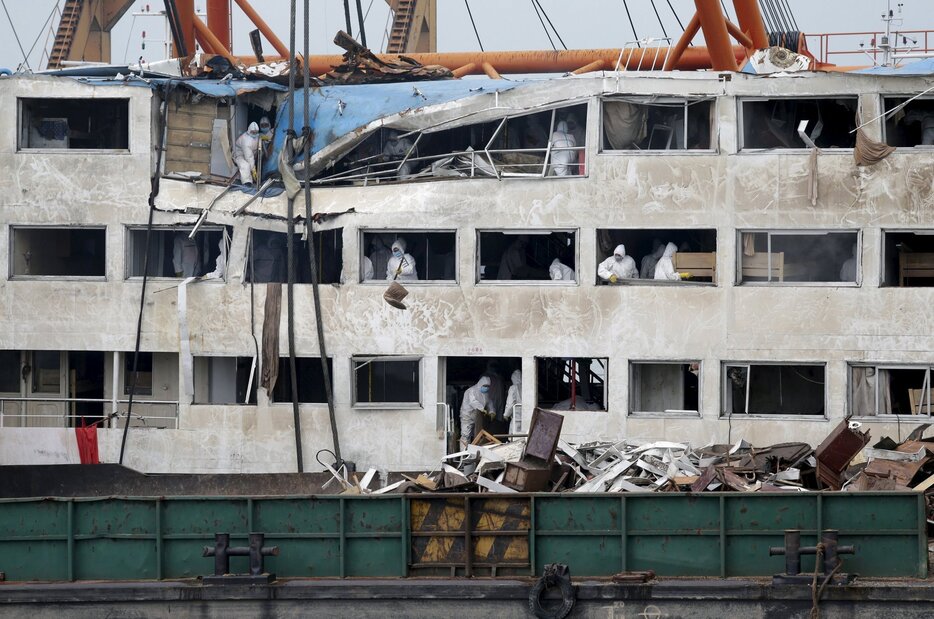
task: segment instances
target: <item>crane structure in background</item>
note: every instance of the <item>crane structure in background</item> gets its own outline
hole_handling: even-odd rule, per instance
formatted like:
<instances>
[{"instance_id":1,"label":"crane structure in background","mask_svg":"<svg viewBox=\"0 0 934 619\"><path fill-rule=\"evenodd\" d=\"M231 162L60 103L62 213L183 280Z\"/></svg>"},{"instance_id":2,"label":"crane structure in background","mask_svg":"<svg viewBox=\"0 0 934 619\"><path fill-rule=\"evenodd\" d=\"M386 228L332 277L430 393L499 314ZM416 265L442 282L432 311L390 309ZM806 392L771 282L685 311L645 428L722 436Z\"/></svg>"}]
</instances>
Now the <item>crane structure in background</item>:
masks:
<instances>
[{"instance_id":1,"label":"crane structure in background","mask_svg":"<svg viewBox=\"0 0 934 619\"><path fill-rule=\"evenodd\" d=\"M111 57L111 30L133 4L133 0L66 0L48 63L48 69L62 68L64 61L109 62Z\"/></svg>"},{"instance_id":2,"label":"crane structure in background","mask_svg":"<svg viewBox=\"0 0 934 619\"><path fill-rule=\"evenodd\" d=\"M437 0L386 0L393 13L393 18L386 50L386 54L433 53L437 51Z\"/></svg>"},{"instance_id":3,"label":"crane structure in background","mask_svg":"<svg viewBox=\"0 0 934 619\"><path fill-rule=\"evenodd\" d=\"M438 64L451 69L455 75L484 74L493 77L508 73L542 73L579 72L637 67L641 70L706 69L736 71L743 61L757 50L768 46L768 38L758 0L732 0L740 25L730 23L717 0L694 0L696 12L682 37L673 48L646 47L630 49L436 53L437 0L386 0L395 13L386 58L392 61L400 52L425 65ZM133 0L67 0L49 64L49 68L58 68L67 60L108 62L110 58L110 30L132 4ZM206 0L207 24L195 12L195 0L163 0L171 22L176 57L189 57L194 54L196 41L205 53L224 56L234 64L254 64L256 57L235 57L231 52L231 0ZM267 61L288 58L288 49L247 0L233 0L279 54L278 58L266 57ZM307 59L313 73L320 74L341 63L340 55L318 55ZM698 31L703 34L707 46L687 47Z\"/></svg>"}]
</instances>

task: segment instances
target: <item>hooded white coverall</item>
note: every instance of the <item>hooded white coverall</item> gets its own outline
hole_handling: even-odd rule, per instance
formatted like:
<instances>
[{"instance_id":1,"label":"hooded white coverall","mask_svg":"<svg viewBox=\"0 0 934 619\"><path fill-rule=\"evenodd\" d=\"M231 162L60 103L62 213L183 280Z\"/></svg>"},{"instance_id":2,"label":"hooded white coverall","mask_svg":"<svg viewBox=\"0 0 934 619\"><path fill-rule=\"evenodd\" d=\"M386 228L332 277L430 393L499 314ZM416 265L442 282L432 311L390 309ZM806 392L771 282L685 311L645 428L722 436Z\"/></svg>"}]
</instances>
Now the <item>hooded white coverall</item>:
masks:
<instances>
[{"instance_id":1,"label":"hooded white coverall","mask_svg":"<svg viewBox=\"0 0 934 619\"><path fill-rule=\"evenodd\" d=\"M483 386L490 388L491 382L489 377L483 376L475 385L467 389L464 395L460 410L461 440L469 445L474 437L479 415L489 412L492 408L489 395L481 390Z\"/></svg>"},{"instance_id":2,"label":"hooded white coverall","mask_svg":"<svg viewBox=\"0 0 934 619\"><path fill-rule=\"evenodd\" d=\"M363 279L366 281L374 279L374 270L372 261L367 257L363 255L363 267L364 275Z\"/></svg>"},{"instance_id":3,"label":"hooded white coverall","mask_svg":"<svg viewBox=\"0 0 934 619\"><path fill-rule=\"evenodd\" d=\"M415 259L409 254L405 253L406 245L404 239L397 239L392 245L392 254L387 263L387 280L395 280L411 281L418 280Z\"/></svg>"},{"instance_id":4,"label":"hooded white coverall","mask_svg":"<svg viewBox=\"0 0 934 619\"><path fill-rule=\"evenodd\" d=\"M249 125L248 130L239 136L235 143L233 159L239 170L241 184L253 183L252 172L255 165L257 152L260 144L259 135L259 126L254 122Z\"/></svg>"},{"instance_id":5,"label":"hooded white coverall","mask_svg":"<svg viewBox=\"0 0 934 619\"><path fill-rule=\"evenodd\" d=\"M507 393L506 403L504 417L510 421L509 434L517 434L521 432L521 420L522 412L521 405L522 401L521 370L515 370L511 376L511 380L512 384Z\"/></svg>"},{"instance_id":6,"label":"hooded white coverall","mask_svg":"<svg viewBox=\"0 0 934 619\"><path fill-rule=\"evenodd\" d=\"M566 121L560 121L551 136L552 150L551 156L552 172L553 176L560 176L573 175L577 173L577 151L573 150L554 150L558 149L572 148L577 146L575 138L568 130Z\"/></svg>"},{"instance_id":7,"label":"hooded white coverall","mask_svg":"<svg viewBox=\"0 0 934 619\"><path fill-rule=\"evenodd\" d=\"M659 280L665 280L680 281L682 276L674 269L673 258L677 251L677 246L673 243L669 242L666 246L663 254L656 265L655 270L654 279Z\"/></svg>"},{"instance_id":8,"label":"hooded white coverall","mask_svg":"<svg viewBox=\"0 0 934 619\"><path fill-rule=\"evenodd\" d=\"M550 279L554 281L575 281L576 277L575 271L569 267L563 264L558 258L554 259L549 268Z\"/></svg>"},{"instance_id":9,"label":"hooded white coverall","mask_svg":"<svg viewBox=\"0 0 934 619\"><path fill-rule=\"evenodd\" d=\"M621 244L615 248L613 256L610 256L598 265L598 275L602 280L614 283L620 279L639 279L639 272L632 257L626 255L625 246Z\"/></svg>"},{"instance_id":10,"label":"hooded white coverall","mask_svg":"<svg viewBox=\"0 0 934 619\"><path fill-rule=\"evenodd\" d=\"M659 259L662 257L665 249L665 245L659 245L651 254L644 256L641 262L640 274L640 278L645 279L650 279L654 278L655 268Z\"/></svg>"}]
</instances>

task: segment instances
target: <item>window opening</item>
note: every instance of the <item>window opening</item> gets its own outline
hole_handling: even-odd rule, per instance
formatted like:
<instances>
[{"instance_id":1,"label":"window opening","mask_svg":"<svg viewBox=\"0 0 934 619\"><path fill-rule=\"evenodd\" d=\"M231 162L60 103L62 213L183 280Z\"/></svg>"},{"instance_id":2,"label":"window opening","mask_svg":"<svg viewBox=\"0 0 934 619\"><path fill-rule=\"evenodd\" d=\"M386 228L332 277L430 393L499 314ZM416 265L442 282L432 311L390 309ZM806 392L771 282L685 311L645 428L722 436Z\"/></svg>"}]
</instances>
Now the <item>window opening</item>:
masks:
<instances>
[{"instance_id":1,"label":"window opening","mask_svg":"<svg viewBox=\"0 0 934 619\"><path fill-rule=\"evenodd\" d=\"M482 431L503 438L513 430L518 434L526 432L532 409L524 416L521 399L521 358L515 357L449 357L444 359L445 367L444 398L450 417L450 432L448 436L448 452L459 451L458 439L465 439L468 443ZM484 393L479 389L482 377L489 379L488 391ZM475 405L481 401L489 414L478 413ZM515 389L511 388L516 384L514 379L518 379L520 385Z\"/></svg>"},{"instance_id":2,"label":"window opening","mask_svg":"<svg viewBox=\"0 0 934 619\"><path fill-rule=\"evenodd\" d=\"M908 232L883 231L883 286L926 287L934 286L934 230Z\"/></svg>"},{"instance_id":3,"label":"window opening","mask_svg":"<svg viewBox=\"0 0 934 619\"><path fill-rule=\"evenodd\" d=\"M194 357L194 374L195 390L193 404L256 404L256 393L258 378L254 373L251 387L249 382L253 361L253 357ZM247 397L248 385L251 389Z\"/></svg>"},{"instance_id":4,"label":"window opening","mask_svg":"<svg viewBox=\"0 0 934 619\"><path fill-rule=\"evenodd\" d=\"M296 372L298 383L298 402L303 403L327 403L324 380L320 357L296 357ZM283 403L288 403L292 401L290 362L288 357L280 357L279 362L280 372L271 397L274 402ZM329 375L333 376L333 364L332 359L327 359Z\"/></svg>"},{"instance_id":5,"label":"window opening","mask_svg":"<svg viewBox=\"0 0 934 619\"><path fill-rule=\"evenodd\" d=\"M597 284L630 284L638 282L652 282L711 283L716 282L717 235L715 229L599 229L597 233L597 247L598 255ZM671 255L664 260L666 248ZM617 254L622 254L622 259L616 260ZM668 248L670 242L675 248Z\"/></svg>"},{"instance_id":6,"label":"window opening","mask_svg":"<svg viewBox=\"0 0 934 619\"><path fill-rule=\"evenodd\" d=\"M537 358L537 399L539 407L559 411L607 411L606 403L607 387L606 381L608 360L604 358Z\"/></svg>"},{"instance_id":7,"label":"window opening","mask_svg":"<svg viewBox=\"0 0 934 619\"><path fill-rule=\"evenodd\" d=\"M213 273L223 275L227 269L222 259L218 261L225 252L223 246L227 242L223 229L200 227L194 238L188 238L192 228L152 229L151 234L149 264L149 276L170 278L197 277ZM128 277L142 277L145 261L146 229L129 229L129 250Z\"/></svg>"},{"instance_id":8,"label":"window opening","mask_svg":"<svg viewBox=\"0 0 934 619\"><path fill-rule=\"evenodd\" d=\"M54 99L50 98L34 99L20 99L21 119L19 145L20 149L71 149L128 150L129 122L128 117L129 99Z\"/></svg>"},{"instance_id":9,"label":"window opening","mask_svg":"<svg viewBox=\"0 0 934 619\"><path fill-rule=\"evenodd\" d=\"M252 229L250 235L250 247L245 274L247 282L262 283L287 283L287 234L266 230ZM326 284L339 284L342 270L342 229L314 231L319 283ZM301 234L296 233L294 242L295 276L296 283L311 284L311 275L308 257L308 243L301 239Z\"/></svg>"},{"instance_id":10,"label":"window opening","mask_svg":"<svg viewBox=\"0 0 934 619\"><path fill-rule=\"evenodd\" d=\"M808 121L805 132L818 147L824 149L853 148L855 144L855 130L858 101L858 97L837 97L833 98L786 98L741 100L742 126L742 149L803 149L808 147L797 132L802 121Z\"/></svg>"},{"instance_id":11,"label":"window opening","mask_svg":"<svg viewBox=\"0 0 934 619\"><path fill-rule=\"evenodd\" d=\"M105 413L105 403L101 401L105 396L105 353L100 351L71 351L67 353L68 374L68 395L75 400L69 403L74 425L81 426L82 420L86 424L91 424L103 420Z\"/></svg>"},{"instance_id":12,"label":"window opening","mask_svg":"<svg viewBox=\"0 0 934 619\"><path fill-rule=\"evenodd\" d=\"M478 279L496 281L576 281L576 232L531 231L527 232L494 232L478 232Z\"/></svg>"},{"instance_id":13,"label":"window opening","mask_svg":"<svg viewBox=\"0 0 934 619\"><path fill-rule=\"evenodd\" d=\"M52 394L61 394L61 353L57 351L34 351L31 356L32 360L31 370L33 383L32 388L33 393Z\"/></svg>"},{"instance_id":14,"label":"window opening","mask_svg":"<svg viewBox=\"0 0 934 619\"><path fill-rule=\"evenodd\" d=\"M0 393L17 394L21 394L21 373L22 369L21 356L21 351L15 350L0 350Z\"/></svg>"},{"instance_id":15,"label":"window opening","mask_svg":"<svg viewBox=\"0 0 934 619\"><path fill-rule=\"evenodd\" d=\"M397 405L401 404L416 405L420 404L420 384L419 373L420 359L405 357L354 357L352 361L354 378L354 406L378 405Z\"/></svg>"},{"instance_id":16,"label":"window opening","mask_svg":"<svg viewBox=\"0 0 934 619\"><path fill-rule=\"evenodd\" d=\"M659 99L648 101L640 99L614 99L603 99L602 106L603 151L628 150L661 151L666 150L711 150L713 99Z\"/></svg>"},{"instance_id":17,"label":"window opening","mask_svg":"<svg viewBox=\"0 0 934 619\"><path fill-rule=\"evenodd\" d=\"M886 118L885 125L885 140L888 145L899 147L921 147L934 146L934 98L920 98L905 104L909 97L885 97L884 104L886 113L900 106L904 106Z\"/></svg>"},{"instance_id":18,"label":"window opening","mask_svg":"<svg viewBox=\"0 0 934 619\"><path fill-rule=\"evenodd\" d=\"M700 365L698 361L683 363L665 363L635 362L631 364L630 395L630 409L633 414L654 413L697 414L699 410L699 385Z\"/></svg>"},{"instance_id":19,"label":"window opening","mask_svg":"<svg viewBox=\"0 0 934 619\"><path fill-rule=\"evenodd\" d=\"M140 351L137 363L137 379L134 396L152 396L153 364L153 353ZM129 395L133 384L134 351L123 353L124 363L124 395Z\"/></svg>"},{"instance_id":20,"label":"window opening","mask_svg":"<svg viewBox=\"0 0 934 619\"><path fill-rule=\"evenodd\" d=\"M834 232L768 232L740 232L738 238L737 259L740 265L737 281L741 283L756 282L781 283L857 283L859 274L859 235L857 231Z\"/></svg>"},{"instance_id":21,"label":"window opening","mask_svg":"<svg viewBox=\"0 0 934 619\"><path fill-rule=\"evenodd\" d=\"M399 231L397 232L364 232L361 247L364 253L361 257L361 276L363 280L392 280L397 269L402 268L398 278L402 280L449 281L456 281L456 232L433 232ZM392 247L397 244L403 255L393 259Z\"/></svg>"},{"instance_id":22,"label":"window opening","mask_svg":"<svg viewBox=\"0 0 934 619\"><path fill-rule=\"evenodd\" d=\"M931 366L897 367L850 365L850 414L854 416L901 415L931 415Z\"/></svg>"},{"instance_id":23,"label":"window opening","mask_svg":"<svg viewBox=\"0 0 934 619\"><path fill-rule=\"evenodd\" d=\"M61 277L105 277L105 266L106 232L104 228L89 228L13 227L12 231L11 264L11 276L16 277L36 277L40 276Z\"/></svg>"},{"instance_id":24,"label":"window opening","mask_svg":"<svg viewBox=\"0 0 934 619\"><path fill-rule=\"evenodd\" d=\"M478 177L506 177L580 176L585 174L586 128L587 104L581 104L450 128L406 133L395 129L383 128L370 134L315 182L322 184L364 184L419 180Z\"/></svg>"},{"instance_id":25,"label":"window opening","mask_svg":"<svg viewBox=\"0 0 934 619\"><path fill-rule=\"evenodd\" d=\"M734 415L738 414L816 416L824 414L825 392L825 366L814 364L724 364L723 369L723 401L724 415Z\"/></svg>"}]
</instances>

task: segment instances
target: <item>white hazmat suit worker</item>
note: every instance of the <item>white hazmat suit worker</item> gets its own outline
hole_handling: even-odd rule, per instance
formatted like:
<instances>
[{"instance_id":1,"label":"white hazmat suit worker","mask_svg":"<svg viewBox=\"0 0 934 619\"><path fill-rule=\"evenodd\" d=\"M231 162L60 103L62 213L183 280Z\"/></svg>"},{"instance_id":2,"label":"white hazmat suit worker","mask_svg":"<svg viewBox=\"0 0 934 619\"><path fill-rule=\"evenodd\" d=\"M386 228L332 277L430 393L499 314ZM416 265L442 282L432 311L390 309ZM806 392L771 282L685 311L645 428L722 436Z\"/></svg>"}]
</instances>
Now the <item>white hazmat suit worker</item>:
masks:
<instances>
[{"instance_id":1,"label":"white hazmat suit worker","mask_svg":"<svg viewBox=\"0 0 934 619\"><path fill-rule=\"evenodd\" d=\"M573 175L577 173L577 150L559 150L562 149L571 149L577 146L574 136L568 131L568 127L566 121L560 121L552 134L551 139L552 155L551 153L552 173L555 176L560 176Z\"/></svg>"},{"instance_id":2,"label":"white hazmat suit worker","mask_svg":"<svg viewBox=\"0 0 934 619\"><path fill-rule=\"evenodd\" d=\"M410 254L405 253L406 245L405 240L400 238L393 243L391 248L392 254L387 263L387 280L394 280L413 281L418 279L415 260Z\"/></svg>"},{"instance_id":3,"label":"white hazmat suit worker","mask_svg":"<svg viewBox=\"0 0 934 619\"><path fill-rule=\"evenodd\" d=\"M576 275L574 270L561 262L559 258L554 259L549 268L549 275L551 280L556 281L575 281Z\"/></svg>"},{"instance_id":4,"label":"white hazmat suit worker","mask_svg":"<svg viewBox=\"0 0 934 619\"><path fill-rule=\"evenodd\" d=\"M239 170L240 178L241 183L245 185L253 183L253 172L255 165L257 152L260 144L259 133L259 126L254 122L249 125L246 132L240 135L235 143L233 159Z\"/></svg>"},{"instance_id":5,"label":"white hazmat suit worker","mask_svg":"<svg viewBox=\"0 0 934 619\"><path fill-rule=\"evenodd\" d=\"M522 413L521 406L522 401L521 370L515 370L511 376L511 385L507 393L506 403L504 417L510 421L509 434L518 434L521 430L521 417Z\"/></svg>"},{"instance_id":6,"label":"white hazmat suit worker","mask_svg":"<svg viewBox=\"0 0 934 619\"><path fill-rule=\"evenodd\" d=\"M654 278L656 280L662 280L679 281L688 275L677 272L674 267L673 259L678 250L674 243L669 242L666 246L663 254L656 264Z\"/></svg>"},{"instance_id":7,"label":"white hazmat suit worker","mask_svg":"<svg viewBox=\"0 0 934 619\"><path fill-rule=\"evenodd\" d=\"M617 283L620 279L639 279L639 272L632 257L626 255L625 246L621 244L615 248L613 255L606 259L598 265L598 275L602 280L613 284Z\"/></svg>"},{"instance_id":8,"label":"white hazmat suit worker","mask_svg":"<svg viewBox=\"0 0 934 619\"><path fill-rule=\"evenodd\" d=\"M652 279L654 276L655 268L659 259L662 257L666 246L657 240L653 244L654 248L651 254L644 256L641 262L640 269L640 278L645 279Z\"/></svg>"},{"instance_id":9,"label":"white hazmat suit worker","mask_svg":"<svg viewBox=\"0 0 934 619\"><path fill-rule=\"evenodd\" d=\"M492 407L489 394L491 383L490 377L482 376L476 384L465 391L460 411L461 435L461 441L469 445L474 438L477 425L480 420L480 415L490 415Z\"/></svg>"}]
</instances>

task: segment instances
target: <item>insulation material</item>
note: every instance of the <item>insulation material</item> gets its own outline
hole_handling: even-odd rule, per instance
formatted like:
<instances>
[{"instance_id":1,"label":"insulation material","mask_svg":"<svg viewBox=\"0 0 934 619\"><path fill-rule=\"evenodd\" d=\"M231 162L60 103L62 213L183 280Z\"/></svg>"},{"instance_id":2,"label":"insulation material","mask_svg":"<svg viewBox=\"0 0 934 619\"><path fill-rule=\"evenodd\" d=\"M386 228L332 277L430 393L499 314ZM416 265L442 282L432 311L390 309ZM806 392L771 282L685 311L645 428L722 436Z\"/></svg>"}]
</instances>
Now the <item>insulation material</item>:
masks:
<instances>
[{"instance_id":1,"label":"insulation material","mask_svg":"<svg viewBox=\"0 0 934 619\"><path fill-rule=\"evenodd\" d=\"M179 334L179 358L183 382L183 392L190 402L194 395L193 360L190 344L190 338L187 314L187 287L191 282L196 281L197 277L190 277L183 280L178 287L178 296L177 303Z\"/></svg>"},{"instance_id":2,"label":"insulation material","mask_svg":"<svg viewBox=\"0 0 934 619\"><path fill-rule=\"evenodd\" d=\"M279 336L281 317L281 307L282 287L280 283L268 283L266 287L266 297L264 311L264 318L262 338L262 376L260 384L270 394L277 383L279 367Z\"/></svg>"},{"instance_id":3,"label":"insulation material","mask_svg":"<svg viewBox=\"0 0 934 619\"><path fill-rule=\"evenodd\" d=\"M643 141L647 134L647 116L645 107L636 104L620 101L607 101L603 108L603 122L606 141L612 150L626 150L632 148L634 144Z\"/></svg>"}]
</instances>

